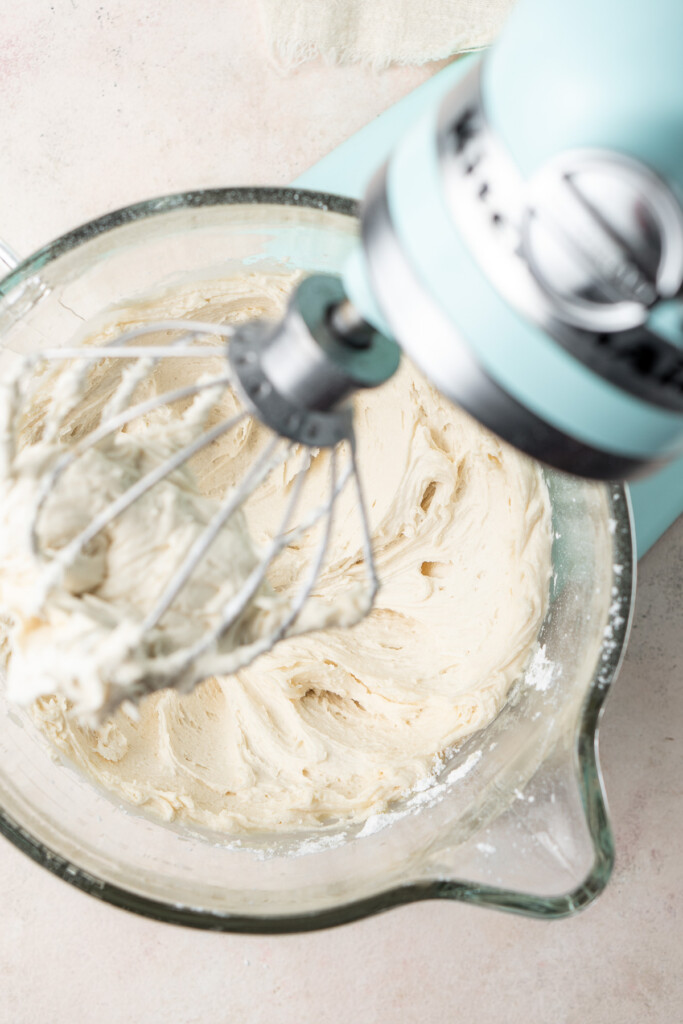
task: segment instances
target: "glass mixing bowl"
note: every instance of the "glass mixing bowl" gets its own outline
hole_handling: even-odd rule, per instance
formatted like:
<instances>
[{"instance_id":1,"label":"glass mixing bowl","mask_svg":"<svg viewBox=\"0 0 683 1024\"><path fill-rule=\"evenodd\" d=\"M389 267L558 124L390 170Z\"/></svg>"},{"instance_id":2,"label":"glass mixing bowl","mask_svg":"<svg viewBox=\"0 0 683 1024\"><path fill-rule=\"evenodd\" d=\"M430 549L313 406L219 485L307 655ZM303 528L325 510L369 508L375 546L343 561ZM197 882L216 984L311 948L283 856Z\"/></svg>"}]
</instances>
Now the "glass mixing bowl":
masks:
<instances>
[{"instance_id":1,"label":"glass mixing bowl","mask_svg":"<svg viewBox=\"0 0 683 1024\"><path fill-rule=\"evenodd\" d=\"M624 490L548 473L555 534L551 604L540 635L541 648L494 722L455 751L434 786L361 827L340 826L324 835L260 836L246 842L163 823L132 810L52 758L24 714L4 705L0 711L0 829L12 842L49 870L94 896L154 918L215 930L278 932L332 925L418 899L449 898L546 917L567 915L583 907L605 887L612 866L613 848L597 756L597 730L600 710L623 653L632 606L633 572L630 513ZM240 189L185 193L132 206L77 229L20 264L0 285L0 373L19 354L65 342L84 321L115 304L176 281L236 273L246 265L339 272L357 237L356 205L343 198L296 190Z\"/></svg>"}]
</instances>

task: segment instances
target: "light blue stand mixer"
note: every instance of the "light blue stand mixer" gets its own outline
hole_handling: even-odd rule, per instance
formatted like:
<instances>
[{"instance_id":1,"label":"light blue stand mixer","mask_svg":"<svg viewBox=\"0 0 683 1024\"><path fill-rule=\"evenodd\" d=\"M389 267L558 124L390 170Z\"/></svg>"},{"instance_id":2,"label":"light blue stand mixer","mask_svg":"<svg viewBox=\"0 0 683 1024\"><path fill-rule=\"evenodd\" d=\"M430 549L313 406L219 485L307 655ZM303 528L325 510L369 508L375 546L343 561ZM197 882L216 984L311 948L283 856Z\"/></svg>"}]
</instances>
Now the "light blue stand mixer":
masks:
<instances>
[{"instance_id":1,"label":"light blue stand mixer","mask_svg":"<svg viewBox=\"0 0 683 1024\"><path fill-rule=\"evenodd\" d=\"M345 285L354 306L368 322L394 337L437 387L502 437L555 467L598 478L625 478L670 463L631 488L641 555L683 509L683 342L681 291L683 276L683 76L680 53L683 36L683 5L675 0L555 3L521 0L495 46L482 57L469 57L449 66L298 179L299 185L364 196L362 249L349 264Z\"/></svg>"},{"instance_id":2,"label":"light blue stand mixer","mask_svg":"<svg viewBox=\"0 0 683 1024\"><path fill-rule=\"evenodd\" d=\"M41 771L33 741L15 714L0 715L0 831L38 861L96 897L158 918L213 929L279 932L339 923L398 904L426 898L456 899L548 918L570 915L593 900L607 883L614 853L596 750L597 727L604 697L619 667L629 627L632 596L630 519L622 485L594 486L581 479L640 479L631 486L640 554L683 510L683 2L679 0L520 0L495 48L448 66L299 179L294 189L211 190L153 200L108 215L59 239L12 271L0 284L0 353L34 371L36 339L72 339L88 315L128 306L131 293L166 294L170 282L224 274L227 258L235 268L276 265L306 271L280 323L194 324L186 320L136 326L103 349L83 345L49 351L67 360L198 356L187 337L232 337L225 354L250 409L281 435L319 449L353 437L345 396L391 377L403 349L443 393L514 446L571 475L547 473L556 532L552 563L558 572L541 634L536 679L524 678L491 724L451 752L436 789L447 794L376 833L341 829L342 845L270 848L260 857L127 813L73 772ZM64 550L74 557L117 514L216 437L220 422L112 501ZM233 487L146 620L155 627L245 493ZM242 614L267 572L258 564L207 639L210 644ZM319 555L288 617L267 641L284 636L311 592L325 554L326 530ZM96 442L134 417L119 405L93 432ZM159 330L176 332L178 345L123 347ZM328 193L364 198L359 246L353 204ZM42 502L62 471L60 462L47 476ZM204 646L183 652L183 671ZM129 400L142 377L124 380ZM333 475L328 510L340 489ZM365 562L372 561L366 520Z\"/></svg>"}]
</instances>

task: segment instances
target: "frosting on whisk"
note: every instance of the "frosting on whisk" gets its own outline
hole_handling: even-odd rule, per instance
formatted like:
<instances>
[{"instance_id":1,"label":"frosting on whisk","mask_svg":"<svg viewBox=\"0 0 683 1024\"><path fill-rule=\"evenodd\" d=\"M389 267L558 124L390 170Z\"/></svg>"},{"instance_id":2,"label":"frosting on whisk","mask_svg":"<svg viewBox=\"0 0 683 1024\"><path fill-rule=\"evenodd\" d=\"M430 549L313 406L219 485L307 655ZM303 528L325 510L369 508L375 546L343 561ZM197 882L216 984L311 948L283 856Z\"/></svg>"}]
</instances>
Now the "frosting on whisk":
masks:
<instances>
[{"instance_id":1,"label":"frosting on whisk","mask_svg":"<svg viewBox=\"0 0 683 1024\"><path fill-rule=\"evenodd\" d=\"M233 328L172 319L129 329L119 313L118 333L85 337L79 351L103 353L97 359L51 362L28 360L4 387L0 407L4 419L0 495L0 606L12 627L7 689L10 699L25 704L44 694L63 694L74 713L98 718L125 700L137 700L150 691L170 685L184 692L209 675L233 673L270 648L281 635L354 622L370 607L368 589L356 586L339 595L312 595L333 538L330 508L354 474L353 450L330 453L327 502L302 504L312 453L308 449L274 435L254 421L233 390L223 345ZM242 453L243 477L234 476L219 495L201 494L192 460L230 434ZM242 505L287 462L290 469L281 487L286 500L284 512L275 514L272 536L260 544L252 537ZM290 587L272 587L271 572L283 550L318 531L318 546ZM123 351L136 353L139 340L148 354L129 360L118 358Z\"/></svg>"}]
</instances>

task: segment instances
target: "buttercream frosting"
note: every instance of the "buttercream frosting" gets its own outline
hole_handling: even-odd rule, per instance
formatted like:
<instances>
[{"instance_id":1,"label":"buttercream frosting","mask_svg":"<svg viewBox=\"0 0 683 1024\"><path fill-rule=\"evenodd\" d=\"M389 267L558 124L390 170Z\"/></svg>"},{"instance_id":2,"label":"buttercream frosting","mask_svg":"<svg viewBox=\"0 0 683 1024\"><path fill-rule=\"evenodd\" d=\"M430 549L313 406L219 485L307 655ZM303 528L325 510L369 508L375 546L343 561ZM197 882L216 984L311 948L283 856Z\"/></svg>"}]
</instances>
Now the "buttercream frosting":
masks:
<instances>
[{"instance_id":1,"label":"buttercream frosting","mask_svg":"<svg viewBox=\"0 0 683 1024\"><path fill-rule=\"evenodd\" d=\"M354 398L360 472L364 485L381 588L371 615L350 629L332 628L288 639L236 673L211 677L186 695L167 689L144 698L136 716L124 708L96 729L69 713L69 696L43 693L34 704L35 720L59 751L114 795L163 817L228 832L321 828L339 820L360 821L381 812L427 777L440 754L492 721L529 658L546 611L551 562L550 501L540 468L496 439L441 397L406 360L390 383ZM183 288L145 308L144 317L177 316L233 321L281 312L292 276L247 274ZM176 520L173 502L165 520L159 506L146 513L146 536L136 539L135 558L125 557L124 536L109 538L109 560L103 569L96 549L88 572L102 601L148 601L167 555L165 541ZM227 434L193 460L182 483L195 518L202 519L247 468L264 443L265 429L252 421L241 435ZM278 521L303 453L295 451L271 474L246 507L240 533L226 539L226 559L243 558L246 572ZM351 489L339 499L332 548L315 591L319 601L356 593L363 573L356 499ZM311 556L314 534L283 555L269 585L275 594L288 586ZM16 615L6 511L0 511L0 596L5 614ZM329 454L314 451L305 488L308 507L322 499L328 479ZM190 589L178 603L172 629L191 630L203 595ZM155 389L170 389L193 368L164 361L152 374ZM139 421L129 433L139 451L159 437L159 420ZM75 657L78 627L66 618L55 624L74 646L68 657ZM218 414L227 415L234 400L228 392L220 400ZM39 423L40 409L31 409L25 424ZM193 586L207 586L208 567ZM169 407L167 419L182 414Z\"/></svg>"}]
</instances>

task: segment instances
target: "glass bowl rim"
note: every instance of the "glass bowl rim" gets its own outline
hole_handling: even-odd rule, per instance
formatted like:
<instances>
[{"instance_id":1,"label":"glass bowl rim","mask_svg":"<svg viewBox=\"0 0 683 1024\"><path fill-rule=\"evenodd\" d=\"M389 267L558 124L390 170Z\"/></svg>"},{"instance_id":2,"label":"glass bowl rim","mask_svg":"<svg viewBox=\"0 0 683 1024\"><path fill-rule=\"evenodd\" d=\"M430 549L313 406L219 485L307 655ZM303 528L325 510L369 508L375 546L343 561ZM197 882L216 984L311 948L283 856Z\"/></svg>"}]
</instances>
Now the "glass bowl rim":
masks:
<instances>
[{"instance_id":1,"label":"glass bowl rim","mask_svg":"<svg viewBox=\"0 0 683 1024\"><path fill-rule=\"evenodd\" d=\"M620 483L607 484L610 516L614 522L614 563L623 567L620 574L612 576L618 601L628 602L628 611L614 624L609 643L603 643L600 659L586 696L574 739L578 758L577 783L594 852L594 861L582 884L562 895L541 896L455 879L435 879L388 888L370 897L297 915L241 915L200 909L149 898L100 879L47 847L0 809L0 833L35 862L82 891L115 906L155 920L206 930L240 933L277 934L310 931L350 922L399 906L427 899L458 900L539 918L567 918L593 901L605 888L614 863L614 848L598 754L598 727L604 701L622 662L632 619L635 576L633 518L627 489ZM295 187L238 187L197 190L170 194L126 206L76 227L30 255L0 281L0 296L5 295L59 257L94 238L133 222L180 210L215 206L268 205L308 208L358 218L359 204L348 197Z\"/></svg>"}]
</instances>

